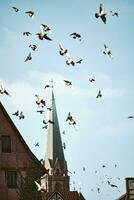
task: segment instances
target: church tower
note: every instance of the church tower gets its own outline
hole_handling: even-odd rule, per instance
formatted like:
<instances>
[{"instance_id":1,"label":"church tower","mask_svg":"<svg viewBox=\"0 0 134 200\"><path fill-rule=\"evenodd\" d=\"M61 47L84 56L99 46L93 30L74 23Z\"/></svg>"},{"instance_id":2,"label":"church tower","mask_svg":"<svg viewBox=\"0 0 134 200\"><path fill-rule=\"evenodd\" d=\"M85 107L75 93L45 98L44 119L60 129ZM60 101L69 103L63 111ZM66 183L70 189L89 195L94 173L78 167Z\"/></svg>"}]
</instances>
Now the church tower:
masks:
<instances>
[{"instance_id":1,"label":"church tower","mask_svg":"<svg viewBox=\"0 0 134 200\"><path fill-rule=\"evenodd\" d=\"M59 125L56 108L53 90L52 92L52 96L50 109L49 114L48 133L47 138L47 142L45 160L45 167L48 171L48 179L46 185L46 189L48 192L52 192L56 190L65 191L69 191L69 177L67 174L67 163L64 156L63 147L61 138Z\"/></svg>"},{"instance_id":2,"label":"church tower","mask_svg":"<svg viewBox=\"0 0 134 200\"><path fill-rule=\"evenodd\" d=\"M48 123L47 144L46 148L45 161L45 167L48 172L48 174L42 181L41 179L41 184L45 190L46 191L42 193L42 200L85 200L85 199L81 193L77 191L70 191L70 177L68 176L67 163L65 159L64 154L62 142L61 138L59 125L56 108L54 94L52 90L52 95L51 104Z\"/></svg>"}]
</instances>

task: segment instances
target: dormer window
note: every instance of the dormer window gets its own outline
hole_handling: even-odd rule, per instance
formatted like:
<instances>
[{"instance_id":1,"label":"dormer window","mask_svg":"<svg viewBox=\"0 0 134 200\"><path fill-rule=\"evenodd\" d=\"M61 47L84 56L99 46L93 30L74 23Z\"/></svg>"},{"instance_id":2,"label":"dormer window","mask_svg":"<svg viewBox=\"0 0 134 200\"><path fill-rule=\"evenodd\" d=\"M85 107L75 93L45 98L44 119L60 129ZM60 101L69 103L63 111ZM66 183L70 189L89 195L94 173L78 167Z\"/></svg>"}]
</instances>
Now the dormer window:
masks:
<instances>
[{"instance_id":1,"label":"dormer window","mask_svg":"<svg viewBox=\"0 0 134 200\"><path fill-rule=\"evenodd\" d=\"M5 153L11 153L11 137L6 135L2 135L1 140L2 145L1 143L2 148L2 152Z\"/></svg>"}]
</instances>

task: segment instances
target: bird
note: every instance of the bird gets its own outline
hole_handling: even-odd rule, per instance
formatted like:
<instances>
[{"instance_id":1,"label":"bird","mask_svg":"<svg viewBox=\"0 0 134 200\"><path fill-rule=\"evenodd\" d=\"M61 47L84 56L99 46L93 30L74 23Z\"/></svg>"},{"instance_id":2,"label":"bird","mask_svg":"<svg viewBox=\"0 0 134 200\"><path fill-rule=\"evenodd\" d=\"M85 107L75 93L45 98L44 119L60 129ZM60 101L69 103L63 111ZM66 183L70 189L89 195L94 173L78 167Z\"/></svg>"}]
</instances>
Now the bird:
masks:
<instances>
[{"instance_id":1,"label":"bird","mask_svg":"<svg viewBox=\"0 0 134 200\"><path fill-rule=\"evenodd\" d=\"M38 141L35 145L36 146L34 147L39 146L39 142Z\"/></svg>"},{"instance_id":2,"label":"bird","mask_svg":"<svg viewBox=\"0 0 134 200\"><path fill-rule=\"evenodd\" d=\"M62 134L66 135L65 134L65 130L61 132L63 133Z\"/></svg>"},{"instance_id":3,"label":"bird","mask_svg":"<svg viewBox=\"0 0 134 200\"><path fill-rule=\"evenodd\" d=\"M20 120L25 118L24 113L23 115L23 111L21 111L19 117Z\"/></svg>"},{"instance_id":4,"label":"bird","mask_svg":"<svg viewBox=\"0 0 134 200\"><path fill-rule=\"evenodd\" d=\"M103 165L101 166L104 168L107 166Z\"/></svg>"},{"instance_id":5,"label":"bird","mask_svg":"<svg viewBox=\"0 0 134 200\"><path fill-rule=\"evenodd\" d=\"M45 192L45 189L36 181L33 182L36 184L38 192L39 191Z\"/></svg>"},{"instance_id":6,"label":"bird","mask_svg":"<svg viewBox=\"0 0 134 200\"><path fill-rule=\"evenodd\" d=\"M37 37L41 40L45 39L48 40L52 41L53 40L49 37L47 35L45 32L45 31L42 25L40 27L40 32L35 34L39 36Z\"/></svg>"},{"instance_id":7,"label":"bird","mask_svg":"<svg viewBox=\"0 0 134 200\"><path fill-rule=\"evenodd\" d=\"M63 141L63 149L66 149L66 145Z\"/></svg>"},{"instance_id":8,"label":"bird","mask_svg":"<svg viewBox=\"0 0 134 200\"><path fill-rule=\"evenodd\" d=\"M85 171L85 167L83 167L83 171Z\"/></svg>"},{"instance_id":9,"label":"bird","mask_svg":"<svg viewBox=\"0 0 134 200\"><path fill-rule=\"evenodd\" d=\"M117 166L117 164L115 164L115 169Z\"/></svg>"},{"instance_id":10,"label":"bird","mask_svg":"<svg viewBox=\"0 0 134 200\"><path fill-rule=\"evenodd\" d=\"M36 94L35 97L36 95L37 99L36 103L37 105L42 107L42 109L45 105L46 107L46 103L44 99L40 96Z\"/></svg>"},{"instance_id":11,"label":"bird","mask_svg":"<svg viewBox=\"0 0 134 200\"><path fill-rule=\"evenodd\" d=\"M27 31L28 32L23 32L24 37L26 35L27 36L31 35L31 33Z\"/></svg>"},{"instance_id":12,"label":"bird","mask_svg":"<svg viewBox=\"0 0 134 200\"><path fill-rule=\"evenodd\" d=\"M7 91L4 87L2 83L0 83L0 94L3 94L1 95L6 94L8 96L10 96L9 92L7 92Z\"/></svg>"},{"instance_id":13,"label":"bird","mask_svg":"<svg viewBox=\"0 0 134 200\"><path fill-rule=\"evenodd\" d=\"M43 112L46 112L43 110L37 110L38 113L43 114Z\"/></svg>"},{"instance_id":14,"label":"bird","mask_svg":"<svg viewBox=\"0 0 134 200\"><path fill-rule=\"evenodd\" d=\"M95 79L93 78L89 78L89 82L95 82Z\"/></svg>"},{"instance_id":15,"label":"bird","mask_svg":"<svg viewBox=\"0 0 134 200\"><path fill-rule=\"evenodd\" d=\"M81 64L83 60L84 59L79 59L81 60L76 61L76 64Z\"/></svg>"},{"instance_id":16,"label":"bird","mask_svg":"<svg viewBox=\"0 0 134 200\"><path fill-rule=\"evenodd\" d=\"M51 33L52 31L50 27L46 25L42 24L41 24L44 30L44 32L48 32Z\"/></svg>"},{"instance_id":17,"label":"bird","mask_svg":"<svg viewBox=\"0 0 134 200\"><path fill-rule=\"evenodd\" d=\"M115 11L111 11L109 12L113 15L111 16L117 16L118 18L118 13Z\"/></svg>"},{"instance_id":18,"label":"bird","mask_svg":"<svg viewBox=\"0 0 134 200\"><path fill-rule=\"evenodd\" d=\"M31 51L27 56L25 60L25 62L26 62L30 60L32 60Z\"/></svg>"},{"instance_id":19,"label":"bird","mask_svg":"<svg viewBox=\"0 0 134 200\"><path fill-rule=\"evenodd\" d=\"M67 53L67 49L64 47L62 43L59 43L60 51L59 52L61 56L65 55Z\"/></svg>"},{"instance_id":20,"label":"bird","mask_svg":"<svg viewBox=\"0 0 134 200\"><path fill-rule=\"evenodd\" d=\"M34 12L32 11L27 11L24 13L29 14L27 15L33 19L34 17Z\"/></svg>"},{"instance_id":21,"label":"bird","mask_svg":"<svg viewBox=\"0 0 134 200\"><path fill-rule=\"evenodd\" d=\"M72 57L67 53L65 54L67 58L66 63L68 65L72 64L70 65L75 66L75 62L74 62Z\"/></svg>"},{"instance_id":22,"label":"bird","mask_svg":"<svg viewBox=\"0 0 134 200\"><path fill-rule=\"evenodd\" d=\"M47 124L48 123L44 120L43 119L43 124Z\"/></svg>"},{"instance_id":23,"label":"bird","mask_svg":"<svg viewBox=\"0 0 134 200\"><path fill-rule=\"evenodd\" d=\"M41 128L45 129L43 128L47 129L49 127L47 125Z\"/></svg>"},{"instance_id":24,"label":"bird","mask_svg":"<svg viewBox=\"0 0 134 200\"><path fill-rule=\"evenodd\" d=\"M70 120L68 121L72 121L73 118L72 117L69 111L67 118L66 117L66 121Z\"/></svg>"},{"instance_id":25,"label":"bird","mask_svg":"<svg viewBox=\"0 0 134 200\"><path fill-rule=\"evenodd\" d=\"M19 116L19 110L17 110L17 111L12 114L12 115Z\"/></svg>"},{"instance_id":26,"label":"bird","mask_svg":"<svg viewBox=\"0 0 134 200\"><path fill-rule=\"evenodd\" d=\"M46 84L44 89L51 87L51 86L47 84L47 86Z\"/></svg>"},{"instance_id":27,"label":"bird","mask_svg":"<svg viewBox=\"0 0 134 200\"><path fill-rule=\"evenodd\" d=\"M130 115L129 117L128 115L128 119L130 119L134 118L134 116Z\"/></svg>"},{"instance_id":28,"label":"bird","mask_svg":"<svg viewBox=\"0 0 134 200\"><path fill-rule=\"evenodd\" d=\"M30 44L29 46L34 52L37 48L38 47L34 44Z\"/></svg>"},{"instance_id":29,"label":"bird","mask_svg":"<svg viewBox=\"0 0 134 200\"><path fill-rule=\"evenodd\" d=\"M20 10L16 7L12 7L16 13L20 13Z\"/></svg>"},{"instance_id":30,"label":"bird","mask_svg":"<svg viewBox=\"0 0 134 200\"><path fill-rule=\"evenodd\" d=\"M64 83L68 86L72 85L72 82L67 80L64 80Z\"/></svg>"},{"instance_id":31,"label":"bird","mask_svg":"<svg viewBox=\"0 0 134 200\"><path fill-rule=\"evenodd\" d=\"M103 54L105 54L106 56L106 54L111 58L113 59L112 53L110 49L104 44L105 51L104 49Z\"/></svg>"},{"instance_id":32,"label":"bird","mask_svg":"<svg viewBox=\"0 0 134 200\"><path fill-rule=\"evenodd\" d=\"M51 120L48 120L47 123L53 124L55 123Z\"/></svg>"},{"instance_id":33,"label":"bird","mask_svg":"<svg viewBox=\"0 0 134 200\"><path fill-rule=\"evenodd\" d=\"M52 107L50 107L46 108L50 111L52 111Z\"/></svg>"},{"instance_id":34,"label":"bird","mask_svg":"<svg viewBox=\"0 0 134 200\"><path fill-rule=\"evenodd\" d=\"M98 18L100 17L104 24L106 24L106 15L108 14L106 14L102 4L100 4L99 11L99 13L95 13L95 17Z\"/></svg>"},{"instance_id":35,"label":"bird","mask_svg":"<svg viewBox=\"0 0 134 200\"><path fill-rule=\"evenodd\" d=\"M100 188L98 186L97 191L99 194L100 192Z\"/></svg>"},{"instance_id":36,"label":"bird","mask_svg":"<svg viewBox=\"0 0 134 200\"><path fill-rule=\"evenodd\" d=\"M77 39L78 38L81 42L81 35L79 33L75 32L71 33L70 36L72 36L73 39Z\"/></svg>"},{"instance_id":37,"label":"bird","mask_svg":"<svg viewBox=\"0 0 134 200\"><path fill-rule=\"evenodd\" d=\"M116 187L117 189L118 186L114 184L112 184L110 183L111 188L112 187Z\"/></svg>"},{"instance_id":38,"label":"bird","mask_svg":"<svg viewBox=\"0 0 134 200\"><path fill-rule=\"evenodd\" d=\"M99 91L96 97L97 98L101 97L100 98L103 96L102 95L102 94L100 90Z\"/></svg>"}]
</instances>

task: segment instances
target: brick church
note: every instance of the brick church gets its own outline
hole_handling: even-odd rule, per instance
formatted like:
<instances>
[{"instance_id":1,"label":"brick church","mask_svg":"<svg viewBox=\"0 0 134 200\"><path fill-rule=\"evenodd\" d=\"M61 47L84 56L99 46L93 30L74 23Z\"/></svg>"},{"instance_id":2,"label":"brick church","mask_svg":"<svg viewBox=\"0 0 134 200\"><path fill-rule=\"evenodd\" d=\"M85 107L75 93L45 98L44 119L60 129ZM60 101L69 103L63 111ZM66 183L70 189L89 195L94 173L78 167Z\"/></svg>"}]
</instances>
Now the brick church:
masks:
<instances>
[{"instance_id":1,"label":"brick church","mask_svg":"<svg viewBox=\"0 0 134 200\"><path fill-rule=\"evenodd\" d=\"M85 200L82 194L77 191L70 191L70 178L68 174L67 163L64 156L63 148L58 120L55 102L53 91L52 90L52 94L51 105L52 109L49 114L49 120L53 123L49 123L48 127L47 140L45 160L44 164L39 161L31 151L18 130L12 121L1 102L0 104L0 200L36 200L40 199L45 200ZM47 177L38 182L43 186L44 192L38 192L34 181L40 178L44 173L48 173ZM31 172L32 176L31 180L29 177ZM35 195L33 192L35 188L36 190ZM22 181L22 176L25 181ZM28 180L27 185L25 180ZM21 186L20 182L24 183ZM33 193L34 197L31 197ZM23 187L25 190L22 191ZM28 176L28 179L25 178ZM20 191L22 192L20 195ZM23 192L23 199L22 197Z\"/></svg>"}]
</instances>

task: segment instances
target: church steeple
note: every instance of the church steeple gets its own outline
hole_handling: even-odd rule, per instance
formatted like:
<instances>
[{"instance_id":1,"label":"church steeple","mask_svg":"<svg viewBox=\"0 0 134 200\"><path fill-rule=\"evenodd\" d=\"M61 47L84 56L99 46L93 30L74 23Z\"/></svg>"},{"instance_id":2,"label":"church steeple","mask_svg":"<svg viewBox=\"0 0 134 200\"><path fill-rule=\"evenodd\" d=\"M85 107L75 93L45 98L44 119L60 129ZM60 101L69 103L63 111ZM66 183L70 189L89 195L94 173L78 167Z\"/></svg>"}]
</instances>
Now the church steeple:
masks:
<instances>
[{"instance_id":1,"label":"church steeple","mask_svg":"<svg viewBox=\"0 0 134 200\"><path fill-rule=\"evenodd\" d=\"M65 160L62 143L60 132L59 124L57 114L56 108L54 94L52 89L52 92L51 107L51 110L49 114L49 121L48 130L47 141L47 145L45 159L45 165L46 169L49 169L49 174L52 175L66 175L67 173L67 164Z\"/></svg>"}]
</instances>

